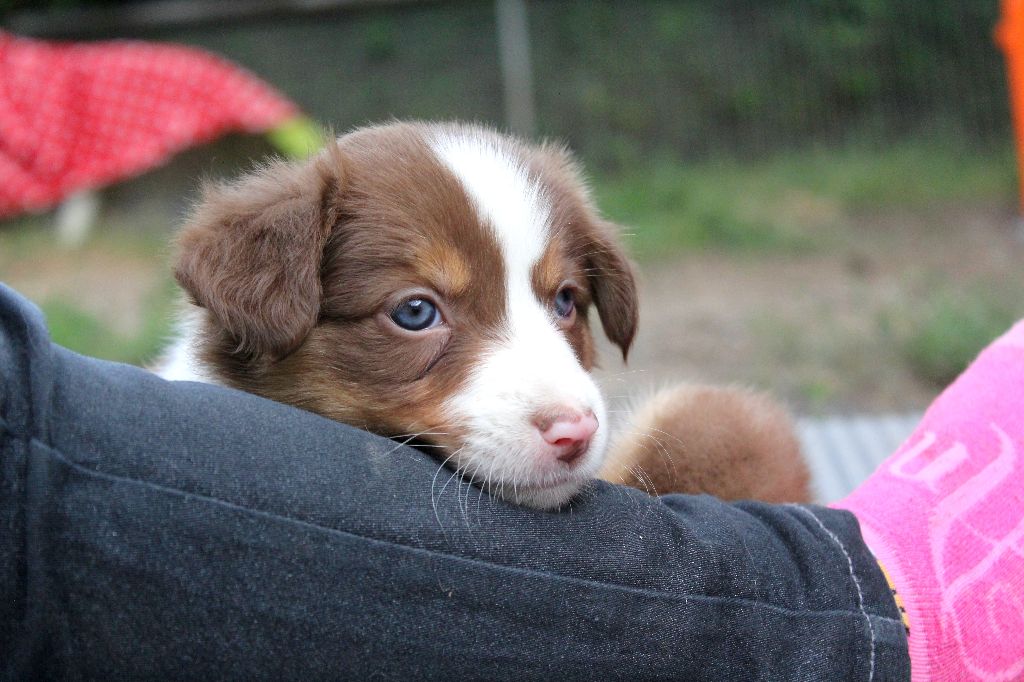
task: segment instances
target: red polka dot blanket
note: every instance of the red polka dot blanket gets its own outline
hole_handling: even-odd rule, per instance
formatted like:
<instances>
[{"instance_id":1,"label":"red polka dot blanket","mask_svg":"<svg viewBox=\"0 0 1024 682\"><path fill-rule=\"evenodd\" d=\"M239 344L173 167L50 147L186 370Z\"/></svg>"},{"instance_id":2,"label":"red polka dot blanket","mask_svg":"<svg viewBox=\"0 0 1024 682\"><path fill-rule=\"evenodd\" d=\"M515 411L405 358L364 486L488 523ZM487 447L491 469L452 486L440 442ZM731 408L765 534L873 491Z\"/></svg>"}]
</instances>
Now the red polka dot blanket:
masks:
<instances>
[{"instance_id":1,"label":"red polka dot blanket","mask_svg":"<svg viewBox=\"0 0 1024 682\"><path fill-rule=\"evenodd\" d=\"M200 50L173 45L128 41L85 43L56 43L22 38L0 31L0 218L50 207L75 190L101 186L156 166L178 151L230 131L264 132L298 115L296 106L261 80L230 62Z\"/></svg>"}]
</instances>

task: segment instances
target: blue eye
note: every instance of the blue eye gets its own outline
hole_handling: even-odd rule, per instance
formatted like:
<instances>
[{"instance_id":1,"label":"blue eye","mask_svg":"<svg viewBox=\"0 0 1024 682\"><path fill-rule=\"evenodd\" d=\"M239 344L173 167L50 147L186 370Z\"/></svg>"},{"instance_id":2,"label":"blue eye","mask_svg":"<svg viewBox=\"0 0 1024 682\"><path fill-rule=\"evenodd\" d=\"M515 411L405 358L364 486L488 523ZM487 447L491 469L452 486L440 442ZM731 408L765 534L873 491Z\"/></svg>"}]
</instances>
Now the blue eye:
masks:
<instances>
[{"instance_id":1,"label":"blue eye","mask_svg":"<svg viewBox=\"0 0 1024 682\"><path fill-rule=\"evenodd\" d=\"M574 293L570 287L564 287L557 292L554 301L554 310L559 317L567 319L571 316L575 307Z\"/></svg>"},{"instance_id":2,"label":"blue eye","mask_svg":"<svg viewBox=\"0 0 1024 682\"><path fill-rule=\"evenodd\" d=\"M421 331L435 326L441 322L441 316L436 306L431 301L420 298L412 298L402 303L391 312L390 317L395 324L404 329L411 331Z\"/></svg>"}]
</instances>

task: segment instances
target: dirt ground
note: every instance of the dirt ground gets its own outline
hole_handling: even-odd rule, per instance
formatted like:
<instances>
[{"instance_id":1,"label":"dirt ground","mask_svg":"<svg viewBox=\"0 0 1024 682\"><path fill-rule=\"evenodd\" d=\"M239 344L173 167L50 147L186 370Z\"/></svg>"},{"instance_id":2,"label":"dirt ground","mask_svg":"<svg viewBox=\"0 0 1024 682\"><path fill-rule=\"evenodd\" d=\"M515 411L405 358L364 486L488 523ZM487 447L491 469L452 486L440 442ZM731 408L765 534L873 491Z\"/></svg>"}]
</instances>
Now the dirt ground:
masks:
<instances>
[{"instance_id":1,"label":"dirt ground","mask_svg":"<svg viewBox=\"0 0 1024 682\"><path fill-rule=\"evenodd\" d=\"M675 381L736 383L769 389L783 398L797 413L909 411L924 408L940 387L915 375L899 347L899 339L921 308L939 292L986 289L1024 303L1024 241L1016 231L1013 212L1006 207L958 206L911 212L891 212L856 216L806 252L733 254L697 251L640 266L641 326L628 365L623 366L615 349L604 347L600 379L613 403ZM30 254L0 253L0 277L36 301L63 298L130 338L144 322L154 292L167 287L166 252L157 240L152 249L111 249L109 235L79 252L66 252L50 247L33 249Z\"/></svg>"},{"instance_id":2,"label":"dirt ground","mask_svg":"<svg viewBox=\"0 0 1024 682\"><path fill-rule=\"evenodd\" d=\"M899 340L925 304L940 292L986 290L994 296L1024 301L1024 244L1011 211L1003 207L978 206L937 208L922 212L860 215L825 247L808 253L736 255L693 253L665 262L644 265L641 270L641 328L627 366L623 366L613 349L604 349L602 380L612 397L631 395L676 381L736 383L769 389L783 397L799 413L908 411L924 408L941 387L915 376L899 348Z\"/></svg>"},{"instance_id":3,"label":"dirt ground","mask_svg":"<svg viewBox=\"0 0 1024 682\"><path fill-rule=\"evenodd\" d=\"M64 250L60 248L33 249L31 254L21 256L0 254L0 279L37 303L56 300L65 301L87 314L99 319L118 335L129 337L138 334L144 323L148 305L155 291L164 285L169 272L162 255L129 250L105 250L106 240L100 243L91 243L79 250Z\"/></svg>"}]
</instances>

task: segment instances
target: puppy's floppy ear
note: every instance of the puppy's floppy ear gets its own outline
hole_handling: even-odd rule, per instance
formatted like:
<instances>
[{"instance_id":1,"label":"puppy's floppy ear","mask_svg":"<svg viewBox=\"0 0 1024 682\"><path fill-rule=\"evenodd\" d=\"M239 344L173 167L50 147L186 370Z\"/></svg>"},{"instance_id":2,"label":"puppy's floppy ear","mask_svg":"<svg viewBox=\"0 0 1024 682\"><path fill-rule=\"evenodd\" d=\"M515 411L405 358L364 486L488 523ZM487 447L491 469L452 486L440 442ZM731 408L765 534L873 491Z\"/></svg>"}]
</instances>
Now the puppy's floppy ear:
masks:
<instances>
[{"instance_id":1,"label":"puppy's floppy ear","mask_svg":"<svg viewBox=\"0 0 1024 682\"><path fill-rule=\"evenodd\" d=\"M565 215L565 221L579 226L582 239L577 246L584 255L590 287L605 333L621 350L625 361L637 329L639 304L632 266L619 241L619 227L601 219L586 187L581 166L565 146L554 143L546 143L534 152L534 163L538 174L543 176L546 184L569 196L575 196L590 218L578 222Z\"/></svg>"},{"instance_id":2,"label":"puppy's floppy ear","mask_svg":"<svg viewBox=\"0 0 1024 682\"><path fill-rule=\"evenodd\" d=\"M202 200L179 237L175 272L177 281L229 336L239 354L276 360L288 355L302 342L317 321L322 291L319 273L324 246L340 214L339 199L343 177L340 153L333 144L319 157L300 163L276 161L237 181L205 187Z\"/></svg>"},{"instance_id":3,"label":"puppy's floppy ear","mask_svg":"<svg viewBox=\"0 0 1024 682\"><path fill-rule=\"evenodd\" d=\"M588 276L595 304L598 310L605 334L621 349L625 361L637 330L639 310L638 296L631 263L618 241L618 228L610 223L601 222L590 237L592 242L587 251Z\"/></svg>"}]
</instances>

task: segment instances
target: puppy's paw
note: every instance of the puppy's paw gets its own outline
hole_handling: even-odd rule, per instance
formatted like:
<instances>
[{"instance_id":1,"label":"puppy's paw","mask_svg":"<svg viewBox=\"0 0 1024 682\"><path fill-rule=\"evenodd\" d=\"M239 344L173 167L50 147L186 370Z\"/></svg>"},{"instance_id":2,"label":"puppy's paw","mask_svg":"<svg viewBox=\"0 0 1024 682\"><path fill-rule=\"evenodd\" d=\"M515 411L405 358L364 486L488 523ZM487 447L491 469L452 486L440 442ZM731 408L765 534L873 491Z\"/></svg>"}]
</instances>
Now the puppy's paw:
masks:
<instances>
[{"instance_id":1,"label":"puppy's paw","mask_svg":"<svg viewBox=\"0 0 1024 682\"><path fill-rule=\"evenodd\" d=\"M651 494L682 493L707 493L725 500L754 499L769 502L808 502L811 498L807 465L801 453L793 422L784 408L764 394L744 389L685 384L662 390L635 409L612 445L599 478L645 490Z\"/></svg>"}]
</instances>

